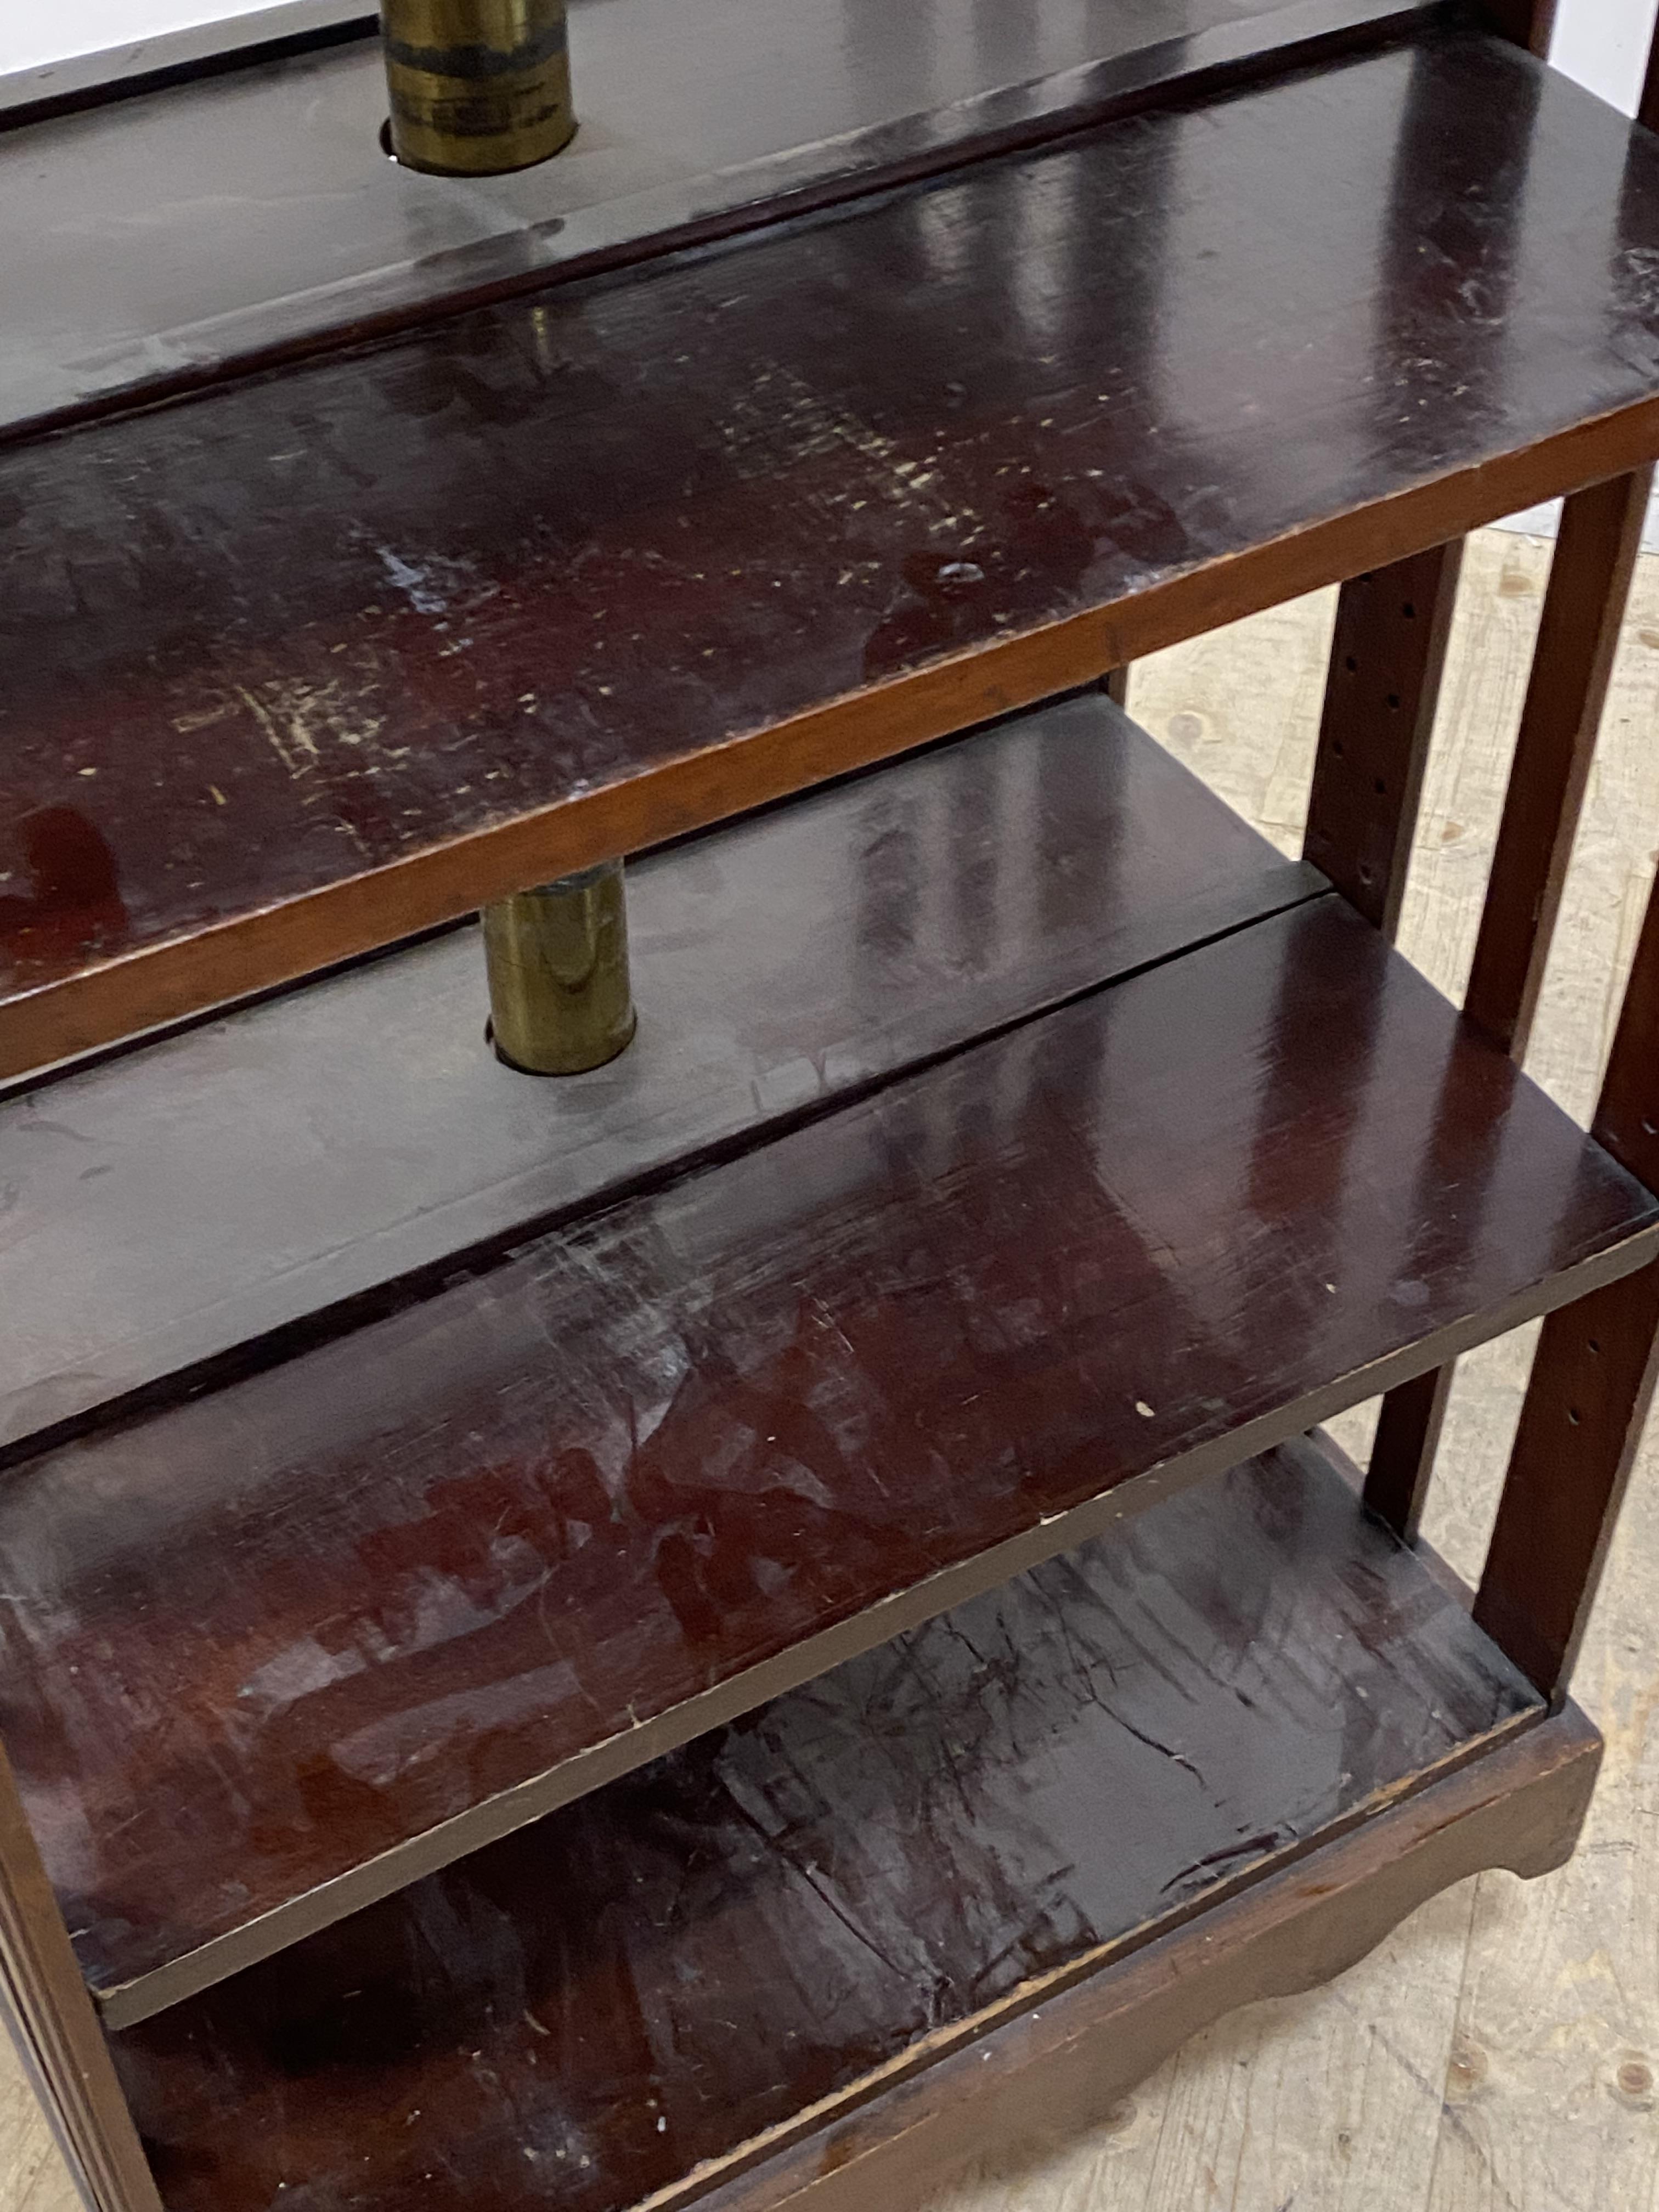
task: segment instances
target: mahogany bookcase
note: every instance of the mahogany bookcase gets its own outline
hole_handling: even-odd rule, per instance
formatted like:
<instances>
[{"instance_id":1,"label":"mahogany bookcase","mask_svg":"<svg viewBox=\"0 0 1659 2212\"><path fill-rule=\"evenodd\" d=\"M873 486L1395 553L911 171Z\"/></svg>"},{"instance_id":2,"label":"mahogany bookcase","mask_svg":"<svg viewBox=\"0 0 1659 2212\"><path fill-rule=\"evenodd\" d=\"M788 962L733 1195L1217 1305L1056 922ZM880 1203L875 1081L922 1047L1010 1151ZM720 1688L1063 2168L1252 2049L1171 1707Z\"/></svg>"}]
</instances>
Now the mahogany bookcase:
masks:
<instances>
[{"instance_id":1,"label":"mahogany bookcase","mask_svg":"<svg viewBox=\"0 0 1659 2212\"><path fill-rule=\"evenodd\" d=\"M902 2206L978 2153L1078 2126L1224 2008L1336 1973L1434 1890L1485 1867L1542 1874L1572 1850L1601 1748L1567 1683L1650 1394L1659 1310L1659 919L1649 916L1592 1129L1578 1129L1520 1072L1659 447L1659 141L1546 69L1546 10L1321 0L1019 10L1017 38L968 9L717 9L665 108L665 0L613 0L574 22L588 153L463 197L380 161L373 47L337 47L0 134L0 195L103 195L45 266L9 225L0 598L0 1962L20 2045L97 2212ZM1464 534L1555 495L1565 513L1466 1006L1455 1010L1392 951ZM1114 672L1155 649L1327 583L1343 584L1303 861L1284 860L1131 723ZM550 1085L502 1068L484 1047L479 903L627 854L640 1035L611 1067ZM1416 1534L1455 1356L1539 1316L1543 1332L1482 1578L1468 1592ZM1317 1425L1377 1395L1385 1410L1363 1474ZM207 147L240 163L240 195L177 181Z\"/></svg>"}]
</instances>

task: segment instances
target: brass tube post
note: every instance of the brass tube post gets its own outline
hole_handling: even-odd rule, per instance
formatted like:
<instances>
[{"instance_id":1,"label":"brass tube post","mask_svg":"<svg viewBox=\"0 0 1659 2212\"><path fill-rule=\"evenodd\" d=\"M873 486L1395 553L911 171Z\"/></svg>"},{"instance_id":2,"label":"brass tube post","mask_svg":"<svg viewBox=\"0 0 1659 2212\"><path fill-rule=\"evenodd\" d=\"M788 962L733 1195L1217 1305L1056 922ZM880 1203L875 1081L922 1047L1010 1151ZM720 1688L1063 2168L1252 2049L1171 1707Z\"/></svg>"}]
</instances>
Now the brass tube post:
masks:
<instances>
[{"instance_id":1,"label":"brass tube post","mask_svg":"<svg viewBox=\"0 0 1659 2212\"><path fill-rule=\"evenodd\" d=\"M381 0L383 41L391 102L391 149L406 167L441 174L477 176L515 171L548 159L568 143L575 131L567 40L566 0Z\"/></svg>"},{"instance_id":2,"label":"brass tube post","mask_svg":"<svg viewBox=\"0 0 1659 2212\"><path fill-rule=\"evenodd\" d=\"M547 1075L574 1074L602 1065L617 1055L630 1042L636 1024L629 980L623 863L614 860L488 906L482 915L491 1007L491 1032L497 1057L523 1072Z\"/></svg>"}]
</instances>

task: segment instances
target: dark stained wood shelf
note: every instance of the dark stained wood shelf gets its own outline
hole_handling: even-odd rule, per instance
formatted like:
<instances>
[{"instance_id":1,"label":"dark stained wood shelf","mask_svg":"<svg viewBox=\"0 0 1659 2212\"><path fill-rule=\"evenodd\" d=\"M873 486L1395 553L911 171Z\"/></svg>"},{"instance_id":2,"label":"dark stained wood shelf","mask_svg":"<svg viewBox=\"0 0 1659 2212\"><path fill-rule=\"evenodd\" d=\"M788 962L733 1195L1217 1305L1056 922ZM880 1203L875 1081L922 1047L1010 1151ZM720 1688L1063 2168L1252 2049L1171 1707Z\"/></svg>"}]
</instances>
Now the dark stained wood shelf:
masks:
<instances>
[{"instance_id":1,"label":"dark stained wood shelf","mask_svg":"<svg viewBox=\"0 0 1659 2212\"><path fill-rule=\"evenodd\" d=\"M1452 9L1446 0L1029 0L1017 15L968 0L877 11L854 0L730 0L701 13L695 40L684 39L678 0L573 0L570 46L580 91L580 137L569 156L465 187L374 157L386 96L383 60L373 36L340 46L29 124L0 106L0 294L8 307L0 438L143 401L499 297L868 194L1168 99L1174 86L1212 89L1386 40Z\"/></svg>"},{"instance_id":2,"label":"dark stained wood shelf","mask_svg":"<svg viewBox=\"0 0 1659 2212\"><path fill-rule=\"evenodd\" d=\"M1659 1206L1333 894L1257 923L1043 1016L751 1151L542 1237L490 1271L264 1374L25 1464L0 1492L0 1727L88 1978L118 2022L155 2009L1239 1458L1643 1263L1659 1249Z\"/></svg>"},{"instance_id":3,"label":"dark stained wood shelf","mask_svg":"<svg viewBox=\"0 0 1659 2212\"><path fill-rule=\"evenodd\" d=\"M0 1188L7 1195L0 1270L0 1455L21 1451L139 1391L199 1386L208 1363L275 1330L553 1220L712 1146L753 1134L1093 986L1328 889L1315 869L1282 857L1103 695L1081 694L643 859L629 874L630 960L641 1030L626 1055L579 1080L528 1084L488 1049L482 952L475 933L460 931L0 1102Z\"/></svg>"},{"instance_id":4,"label":"dark stained wood shelf","mask_svg":"<svg viewBox=\"0 0 1659 2212\"><path fill-rule=\"evenodd\" d=\"M1316 1445L1301 1440L1166 1500L1128 1528L1030 1572L116 2040L117 2058L170 2212L265 2212L291 2194L311 2212L492 2212L531 2203L564 2212L693 2202L809 2120L822 2129L902 2075L1114 1965L1198 1911L1273 1877L1312 1851L1310 1887L1335 1838L1540 1720L1543 1703L1426 1564L1374 1523Z\"/></svg>"},{"instance_id":5,"label":"dark stained wood shelf","mask_svg":"<svg viewBox=\"0 0 1659 2212\"><path fill-rule=\"evenodd\" d=\"M19 1072L364 950L593 858L640 848L1088 679L1161 644L1645 460L1659 443L1659 145L1497 40L1429 28L1413 44L1151 115L732 246L511 301L396 342L25 446L0 459L0 515L14 557L1 615L0 1074Z\"/></svg>"}]
</instances>

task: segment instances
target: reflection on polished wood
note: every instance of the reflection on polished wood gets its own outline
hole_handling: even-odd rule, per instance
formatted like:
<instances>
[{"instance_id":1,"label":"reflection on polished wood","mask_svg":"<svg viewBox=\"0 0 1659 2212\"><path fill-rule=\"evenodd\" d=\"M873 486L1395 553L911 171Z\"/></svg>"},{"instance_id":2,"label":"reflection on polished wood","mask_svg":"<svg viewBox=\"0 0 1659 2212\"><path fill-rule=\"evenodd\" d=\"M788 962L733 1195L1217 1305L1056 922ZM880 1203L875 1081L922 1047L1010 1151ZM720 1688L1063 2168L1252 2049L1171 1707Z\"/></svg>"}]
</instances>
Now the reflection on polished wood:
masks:
<instances>
[{"instance_id":1,"label":"reflection on polished wood","mask_svg":"<svg viewBox=\"0 0 1659 2212\"><path fill-rule=\"evenodd\" d=\"M553 1086L527 1085L498 1066L485 1044L478 938L461 930L1 1102L0 1460L162 1385L177 1395L253 1340L559 1218L719 1145L728 1146L1089 988L1326 890L1316 870L1285 859L1107 701L1085 693L647 856L628 871L629 945L644 1030L608 1076Z\"/></svg>"},{"instance_id":2,"label":"reflection on polished wood","mask_svg":"<svg viewBox=\"0 0 1659 2212\"><path fill-rule=\"evenodd\" d=\"M1365 1516L1349 1486L1312 1446L1303 1442L1164 1502L1127 1529L1033 1571L116 2041L116 2051L171 2212L264 2212L294 2191L318 2212L499 2212L532 2202L562 2212L617 2212L701 2172L687 2197L712 2187L742 2148L817 2105L818 2123L854 2105L858 2083L1030 2005L1540 1715L1541 1702L1422 1562Z\"/></svg>"},{"instance_id":3,"label":"reflection on polished wood","mask_svg":"<svg viewBox=\"0 0 1659 2212\"><path fill-rule=\"evenodd\" d=\"M90 1981L133 2018L1103 1528L1175 1487L1636 1265L1659 1245L1659 1207L1334 896L1257 924L994 1039L739 1158L545 1237L493 1271L270 1372L18 1468L0 1493L0 1579L7 1591L0 1722Z\"/></svg>"},{"instance_id":4,"label":"reflection on polished wood","mask_svg":"<svg viewBox=\"0 0 1659 2212\"><path fill-rule=\"evenodd\" d=\"M1406 554L1536 497L1637 465L1659 446L1659 146L1498 40L1425 33L1420 42L1196 107L1144 117L734 249L501 306L402 342L9 453L0 477L15 580L3 605L0 1073L24 1068L328 961L1095 676L1173 639L1313 584Z\"/></svg>"},{"instance_id":5,"label":"reflection on polished wood","mask_svg":"<svg viewBox=\"0 0 1659 2212\"><path fill-rule=\"evenodd\" d=\"M975 0L702 0L688 38L680 0L575 0L574 32L585 127L568 160L458 191L380 158L374 137L386 106L379 47L360 40L46 121L0 113L0 294L8 306L0 438L146 400L547 284L869 193L1159 103L1179 84L1212 90L1389 40L1454 8L1455 0L1025 0L1016 9Z\"/></svg>"}]
</instances>

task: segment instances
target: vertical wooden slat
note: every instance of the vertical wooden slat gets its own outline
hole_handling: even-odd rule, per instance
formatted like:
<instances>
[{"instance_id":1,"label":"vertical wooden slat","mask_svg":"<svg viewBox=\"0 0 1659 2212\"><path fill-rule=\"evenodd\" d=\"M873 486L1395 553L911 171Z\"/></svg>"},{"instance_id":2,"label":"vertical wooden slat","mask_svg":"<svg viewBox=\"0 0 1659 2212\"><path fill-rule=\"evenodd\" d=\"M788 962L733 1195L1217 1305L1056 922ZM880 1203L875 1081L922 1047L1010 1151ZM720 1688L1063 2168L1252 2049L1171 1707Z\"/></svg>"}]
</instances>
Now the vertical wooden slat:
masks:
<instances>
[{"instance_id":1,"label":"vertical wooden slat","mask_svg":"<svg viewBox=\"0 0 1659 2212\"><path fill-rule=\"evenodd\" d=\"M1565 501L1465 1005L1466 1011L1518 1059L1522 1057L1534 1014L1637 560L1653 473L1651 467L1583 491Z\"/></svg>"},{"instance_id":2,"label":"vertical wooden slat","mask_svg":"<svg viewBox=\"0 0 1659 2212\"><path fill-rule=\"evenodd\" d=\"M53 2116L99 2212L162 2212L161 2199L118 2084L115 2069L20 1801L9 1765L0 1751L0 1972L23 2036L55 2109Z\"/></svg>"},{"instance_id":3,"label":"vertical wooden slat","mask_svg":"<svg viewBox=\"0 0 1659 2212\"><path fill-rule=\"evenodd\" d=\"M1653 471L1646 469L1579 493L1565 501L1468 994L1465 1010L1518 1059L1522 1055L1537 1003L1634 569ZM1385 1399L1366 1481L1366 1504L1409 1540L1419 1521L1453 1376L1449 1369L1419 1379Z\"/></svg>"},{"instance_id":4,"label":"vertical wooden slat","mask_svg":"<svg viewBox=\"0 0 1659 2212\"><path fill-rule=\"evenodd\" d=\"M1101 687L1112 700L1121 707L1127 708L1129 670L1127 665L1110 670L1101 681Z\"/></svg>"},{"instance_id":5,"label":"vertical wooden slat","mask_svg":"<svg viewBox=\"0 0 1659 2212\"><path fill-rule=\"evenodd\" d=\"M1556 1700L1565 1693L1654 1390L1659 1331L1659 1265L1556 1312L1542 1332L1475 1607L1476 1619L1543 1692ZM1659 1187L1659 892L1650 903L1593 1129L1600 1142L1650 1187Z\"/></svg>"},{"instance_id":6,"label":"vertical wooden slat","mask_svg":"<svg viewBox=\"0 0 1659 2212\"><path fill-rule=\"evenodd\" d=\"M1367 919L1392 937L1403 899L1418 805L1438 695L1462 556L1461 540L1353 579L1340 593L1304 852Z\"/></svg>"},{"instance_id":7,"label":"vertical wooden slat","mask_svg":"<svg viewBox=\"0 0 1659 2212\"><path fill-rule=\"evenodd\" d=\"M1304 851L1369 920L1391 937L1396 930L1408 874L1410 855L1462 562L1461 540L1352 580L1340 597ZM1367 1505L1409 1540L1416 1533L1450 1382L1449 1369L1401 1388L1385 1399L1364 1489Z\"/></svg>"},{"instance_id":8,"label":"vertical wooden slat","mask_svg":"<svg viewBox=\"0 0 1659 2212\"><path fill-rule=\"evenodd\" d=\"M1391 1391L1384 1397L1364 1482L1364 1499L1368 1508L1408 1542L1416 1541L1455 1369L1451 1362Z\"/></svg>"}]
</instances>

